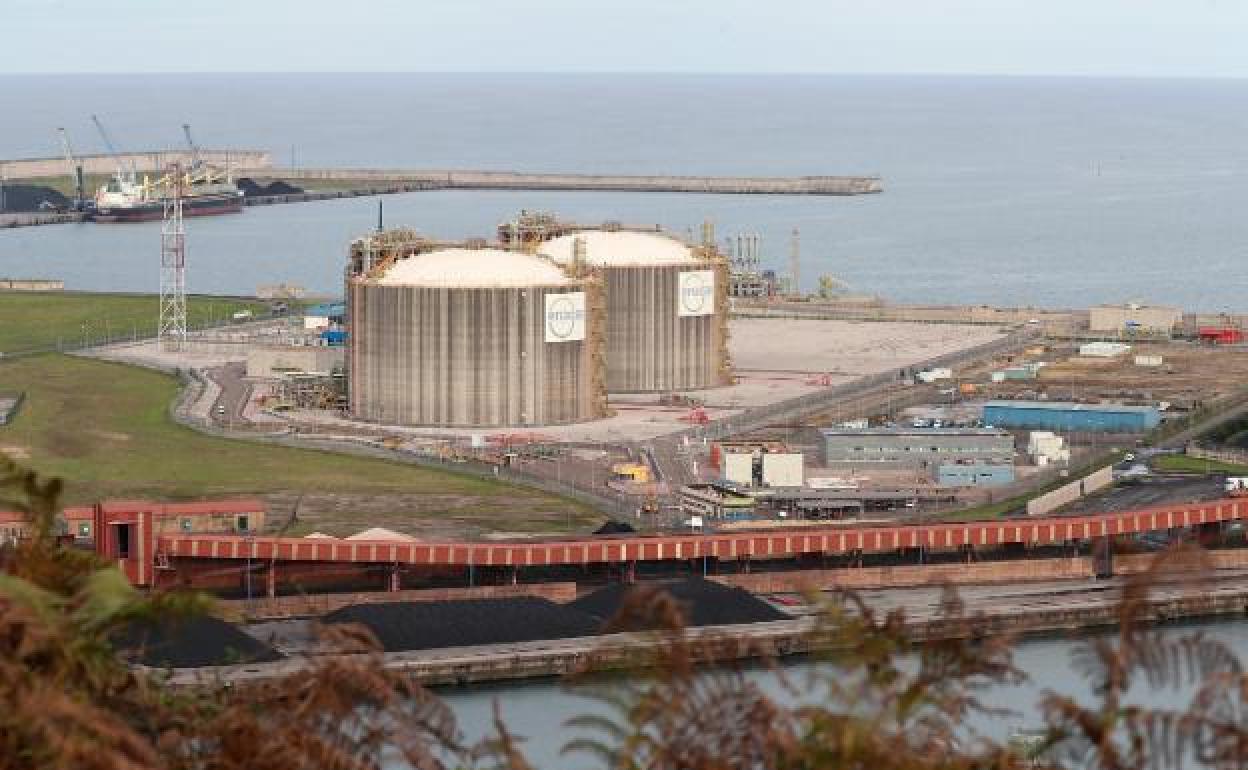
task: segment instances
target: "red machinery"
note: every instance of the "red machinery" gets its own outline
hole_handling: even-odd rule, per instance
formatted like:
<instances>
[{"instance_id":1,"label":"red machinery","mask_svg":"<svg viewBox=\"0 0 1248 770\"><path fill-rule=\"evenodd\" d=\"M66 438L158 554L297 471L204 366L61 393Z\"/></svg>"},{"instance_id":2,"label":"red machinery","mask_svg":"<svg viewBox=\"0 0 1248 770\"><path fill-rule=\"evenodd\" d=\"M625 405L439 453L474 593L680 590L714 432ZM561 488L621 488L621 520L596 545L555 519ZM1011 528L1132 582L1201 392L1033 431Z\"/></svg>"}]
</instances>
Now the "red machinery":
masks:
<instances>
[{"instance_id":1,"label":"red machinery","mask_svg":"<svg viewBox=\"0 0 1248 770\"><path fill-rule=\"evenodd\" d=\"M1214 344L1241 344L1244 340L1244 334L1242 330L1234 327L1224 326L1199 327L1198 333L1199 339L1203 342L1208 342Z\"/></svg>"},{"instance_id":2,"label":"red machinery","mask_svg":"<svg viewBox=\"0 0 1248 770\"><path fill-rule=\"evenodd\" d=\"M689 422L693 424L704 425L709 423L710 419L707 413L703 407L699 406L692 409L685 415L679 418L682 421Z\"/></svg>"}]
</instances>

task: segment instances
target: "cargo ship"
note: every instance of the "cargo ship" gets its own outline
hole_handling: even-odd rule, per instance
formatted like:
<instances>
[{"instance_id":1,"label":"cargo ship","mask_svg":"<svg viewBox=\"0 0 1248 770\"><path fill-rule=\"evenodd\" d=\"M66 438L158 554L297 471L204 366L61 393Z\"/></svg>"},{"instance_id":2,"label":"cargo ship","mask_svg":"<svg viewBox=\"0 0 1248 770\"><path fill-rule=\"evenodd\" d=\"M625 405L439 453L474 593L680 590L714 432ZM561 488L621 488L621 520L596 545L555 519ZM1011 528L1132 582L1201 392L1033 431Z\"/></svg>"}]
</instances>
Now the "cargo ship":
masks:
<instances>
[{"instance_id":1,"label":"cargo ship","mask_svg":"<svg viewBox=\"0 0 1248 770\"><path fill-rule=\"evenodd\" d=\"M173 197L179 185L171 172L153 181L146 177L140 182L135 180L133 175L118 174L97 191L92 219L97 222L136 222L163 219L165 206ZM205 165L182 174L181 191L183 216L205 216L241 212L244 196L229 176Z\"/></svg>"}]
</instances>

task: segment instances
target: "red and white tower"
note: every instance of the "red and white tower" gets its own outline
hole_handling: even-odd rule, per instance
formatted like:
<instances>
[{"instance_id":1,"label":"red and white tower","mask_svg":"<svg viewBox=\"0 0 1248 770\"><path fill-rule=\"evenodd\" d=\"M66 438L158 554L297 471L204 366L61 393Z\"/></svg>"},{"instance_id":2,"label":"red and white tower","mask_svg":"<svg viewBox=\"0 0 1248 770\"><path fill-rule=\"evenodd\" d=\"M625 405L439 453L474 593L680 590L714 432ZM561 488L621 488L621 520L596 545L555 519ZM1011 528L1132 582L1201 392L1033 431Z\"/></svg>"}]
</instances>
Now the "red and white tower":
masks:
<instances>
[{"instance_id":1,"label":"red and white tower","mask_svg":"<svg viewBox=\"0 0 1248 770\"><path fill-rule=\"evenodd\" d=\"M173 180L172 194L165 199L161 239L160 305L159 310L159 339L162 349L178 351L184 349L187 335L187 318L185 276L185 233L182 207L184 176L180 163L175 163L170 172Z\"/></svg>"}]
</instances>

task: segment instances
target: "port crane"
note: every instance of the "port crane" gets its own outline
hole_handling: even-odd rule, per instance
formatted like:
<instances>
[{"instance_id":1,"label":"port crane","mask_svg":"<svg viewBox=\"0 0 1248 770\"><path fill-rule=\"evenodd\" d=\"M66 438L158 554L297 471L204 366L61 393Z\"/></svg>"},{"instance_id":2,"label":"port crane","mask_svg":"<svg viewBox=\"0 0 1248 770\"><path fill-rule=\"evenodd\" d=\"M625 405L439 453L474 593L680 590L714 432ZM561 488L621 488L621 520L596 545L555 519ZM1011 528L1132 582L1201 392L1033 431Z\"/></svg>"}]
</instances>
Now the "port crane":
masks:
<instances>
[{"instance_id":1,"label":"port crane","mask_svg":"<svg viewBox=\"0 0 1248 770\"><path fill-rule=\"evenodd\" d=\"M129 171L124 167L122 157L98 116L93 114L91 118L109 152L114 158L117 165L118 178L130 185L135 185L137 181L137 172L131 159Z\"/></svg>"},{"instance_id":2,"label":"port crane","mask_svg":"<svg viewBox=\"0 0 1248 770\"><path fill-rule=\"evenodd\" d=\"M66 129L61 127L57 129L63 152L75 184L75 197L72 203L72 211L85 211L89 207L85 194L84 172L82 163L74 154Z\"/></svg>"},{"instance_id":3,"label":"port crane","mask_svg":"<svg viewBox=\"0 0 1248 770\"><path fill-rule=\"evenodd\" d=\"M202 164L201 151L194 141L192 136L190 124L184 123L182 129L191 153L192 162L190 170L193 172L198 171Z\"/></svg>"}]
</instances>

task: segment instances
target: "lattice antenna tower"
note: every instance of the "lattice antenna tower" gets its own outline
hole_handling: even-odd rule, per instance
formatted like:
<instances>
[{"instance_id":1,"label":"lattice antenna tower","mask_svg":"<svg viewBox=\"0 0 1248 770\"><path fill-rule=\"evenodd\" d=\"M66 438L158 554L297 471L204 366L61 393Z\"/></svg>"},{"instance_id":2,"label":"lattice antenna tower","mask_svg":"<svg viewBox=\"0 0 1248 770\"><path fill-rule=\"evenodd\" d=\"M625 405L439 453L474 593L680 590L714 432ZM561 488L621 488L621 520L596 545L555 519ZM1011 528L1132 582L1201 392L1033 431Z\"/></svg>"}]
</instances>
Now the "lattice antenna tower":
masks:
<instances>
[{"instance_id":1,"label":"lattice antenna tower","mask_svg":"<svg viewBox=\"0 0 1248 770\"><path fill-rule=\"evenodd\" d=\"M180 163L174 163L171 172L173 181L172 194L165 199L161 235L160 303L159 312L159 340L162 349L178 351L184 348L187 336L187 314L185 280L185 231L183 219L183 171Z\"/></svg>"},{"instance_id":2,"label":"lattice antenna tower","mask_svg":"<svg viewBox=\"0 0 1248 770\"><path fill-rule=\"evenodd\" d=\"M790 266L791 280L790 293L794 296L801 296L800 245L800 234L798 228L793 228L791 236L790 253Z\"/></svg>"}]
</instances>

